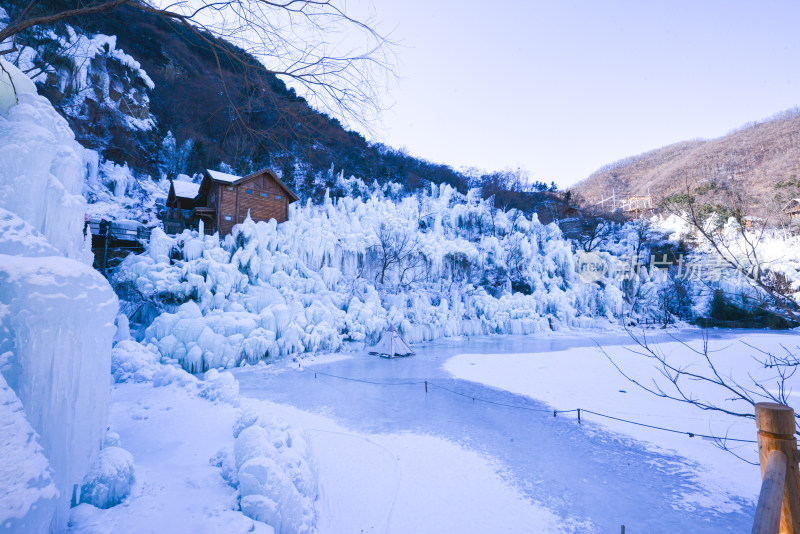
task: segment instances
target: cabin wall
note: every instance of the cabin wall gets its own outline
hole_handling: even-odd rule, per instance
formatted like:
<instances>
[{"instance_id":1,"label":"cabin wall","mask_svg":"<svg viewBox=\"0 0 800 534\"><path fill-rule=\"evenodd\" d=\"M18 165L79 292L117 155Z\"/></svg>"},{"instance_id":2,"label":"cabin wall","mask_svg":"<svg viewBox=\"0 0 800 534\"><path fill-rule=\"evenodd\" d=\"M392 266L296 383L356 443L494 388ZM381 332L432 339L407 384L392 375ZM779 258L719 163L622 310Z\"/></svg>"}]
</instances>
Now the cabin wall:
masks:
<instances>
[{"instance_id":1,"label":"cabin wall","mask_svg":"<svg viewBox=\"0 0 800 534\"><path fill-rule=\"evenodd\" d=\"M165 221L165 230L169 221L172 233L177 233L187 226L196 229L198 216L185 219L187 213L195 208L210 208L214 210L211 221L208 217L202 217L206 222L206 231L218 231L222 237L230 233L234 225L244 222L249 213L253 221L268 221L273 218L279 223L287 221L290 200L284 188L269 174L265 173L254 177L235 185L213 181L208 190L197 199L200 205L196 207L193 200L174 198L167 205L173 209L167 211Z\"/></svg>"},{"instance_id":2,"label":"cabin wall","mask_svg":"<svg viewBox=\"0 0 800 534\"><path fill-rule=\"evenodd\" d=\"M222 236L229 234L232 230L233 226L242 222L247 218L248 212L254 221L267 221L274 218L278 223L288 221L288 208L289 200L285 192L270 176L265 174L235 185L218 184L217 205L217 228Z\"/></svg>"},{"instance_id":3,"label":"cabin wall","mask_svg":"<svg viewBox=\"0 0 800 534\"><path fill-rule=\"evenodd\" d=\"M238 185L238 209L237 213L239 222L244 222L249 210L251 218L255 221L267 221L274 218L279 223L288 220L288 199L284 191L267 175L261 175Z\"/></svg>"},{"instance_id":4,"label":"cabin wall","mask_svg":"<svg viewBox=\"0 0 800 534\"><path fill-rule=\"evenodd\" d=\"M219 188L220 194L219 206L218 210L219 230L221 237L230 233L234 225L238 223L236 215L237 202L236 187L230 185L220 184Z\"/></svg>"}]
</instances>

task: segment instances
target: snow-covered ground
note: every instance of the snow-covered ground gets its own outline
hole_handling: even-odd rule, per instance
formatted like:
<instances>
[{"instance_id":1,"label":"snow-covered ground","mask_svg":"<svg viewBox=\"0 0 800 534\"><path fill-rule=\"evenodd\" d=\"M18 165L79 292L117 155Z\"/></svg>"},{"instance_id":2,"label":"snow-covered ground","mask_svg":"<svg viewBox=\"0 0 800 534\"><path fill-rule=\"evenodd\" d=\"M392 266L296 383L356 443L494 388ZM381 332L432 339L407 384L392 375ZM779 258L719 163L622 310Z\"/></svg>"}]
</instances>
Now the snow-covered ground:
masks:
<instances>
[{"instance_id":1,"label":"snow-covered ground","mask_svg":"<svg viewBox=\"0 0 800 534\"><path fill-rule=\"evenodd\" d=\"M503 467L495 459L444 438L424 433L355 431L337 422L331 417L236 393L235 382L218 380L221 375L213 371L211 379L201 382L181 370L158 364L136 342L124 341L114 351L113 374L119 382L113 387L109 424L121 443L136 457L136 482L130 496L120 505L104 510L83 503L71 511L70 533L86 533L187 531L198 532L272 532L272 528L240 512L239 489L229 484L230 470L225 451L238 447L235 435L243 421L289 421L277 425L302 438L294 440L293 449L305 441L314 458L309 464L319 483L314 494L315 532L518 532L522 525L535 525L539 532L565 532L563 520L542 505L531 501L502 475ZM255 366L241 370L258 376L295 377L297 373L287 366ZM353 357L339 354L313 358L312 367L347 361ZM306 532L300 528L275 528L275 532ZM567 523L568 531L581 531L579 523ZM293 391L300 399L306 394L301 388Z\"/></svg>"},{"instance_id":2,"label":"snow-covered ground","mask_svg":"<svg viewBox=\"0 0 800 534\"><path fill-rule=\"evenodd\" d=\"M624 523L629 532L739 532L750 527L760 476L759 469L716 447L712 441L637 427L584 414L580 426L572 413L552 416L552 409L583 408L645 423L699 433L729 432L731 437L755 438L753 422L729 424L724 417L677 406L636 391L596 348L595 339L627 371L641 376L652 371L626 352L627 335L591 332L522 336L487 336L445 339L414 346L417 356L387 361L357 350L232 369L236 382L215 371L200 381L177 368L157 363L156 354L132 356L140 345L130 341L117 346L112 370L118 382L113 388L109 425L136 459L136 482L129 498L107 511L84 504L72 509L72 532L144 532L189 529L199 532L270 532L270 528L240 512L232 456L243 427L257 422L272 433L276 429L295 437L294 448L307 453L313 509L313 531L321 533L378 532L614 532ZM712 347L736 347L744 341L765 348L792 344L794 334L744 334L721 332L712 341ZM735 452L754 460L754 446L746 443ZM697 339L697 332L681 331L682 339ZM730 363L741 365L745 358L740 350ZM678 354L667 342L659 346Z\"/></svg>"},{"instance_id":3,"label":"snow-covered ground","mask_svg":"<svg viewBox=\"0 0 800 534\"><path fill-rule=\"evenodd\" d=\"M265 524L251 519L238 512L237 491L229 486L209 460L222 448L232 444L232 430L236 417L236 408L226 403L212 403L178 384L155 388L150 384L133 383L119 385L113 389L109 425L119 434L121 442L134 456L136 463L136 483L130 497L120 505L104 510L83 503L72 510L71 533L160 532L233 533L255 532L268 533L272 530Z\"/></svg>"},{"instance_id":4,"label":"snow-covered ground","mask_svg":"<svg viewBox=\"0 0 800 534\"><path fill-rule=\"evenodd\" d=\"M498 471L503 468L494 460L446 439L419 433L365 433L352 430L337 423L334 419L284 405L261 401L250 401L251 405L274 413L302 428L311 436L310 442L319 466L320 492L317 508L319 514L318 533L378 532L404 533L415 532L518 532L523 525L535 525L538 532L562 532L556 515L541 505L531 502L516 488L506 482Z\"/></svg>"}]
</instances>

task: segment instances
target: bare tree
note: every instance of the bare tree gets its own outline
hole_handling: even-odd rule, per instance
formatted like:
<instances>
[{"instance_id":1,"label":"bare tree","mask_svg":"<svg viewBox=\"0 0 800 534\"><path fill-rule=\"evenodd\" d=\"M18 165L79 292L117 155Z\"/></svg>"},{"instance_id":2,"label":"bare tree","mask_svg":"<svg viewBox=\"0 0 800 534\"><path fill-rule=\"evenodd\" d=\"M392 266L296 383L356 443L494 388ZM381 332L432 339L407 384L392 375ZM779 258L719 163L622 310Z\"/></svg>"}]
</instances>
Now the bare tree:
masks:
<instances>
[{"instance_id":1,"label":"bare tree","mask_svg":"<svg viewBox=\"0 0 800 534\"><path fill-rule=\"evenodd\" d=\"M381 110L379 95L393 74L392 44L374 28L374 21L358 19L347 14L343 2L332 0L178 0L172 3L143 0L99 0L75 3L16 0L9 7L10 23L0 30L0 42L10 39L15 47L19 36L35 27L76 20L82 17L126 9L139 10L161 18L177 29L188 30L213 53L221 75L223 63L278 76L295 83L304 89L306 98L317 108L369 129L371 121ZM233 106L234 119L245 122L237 107ZM258 60L256 65L241 53L242 49ZM222 78L224 91L230 100L229 89Z\"/></svg>"},{"instance_id":2,"label":"bare tree","mask_svg":"<svg viewBox=\"0 0 800 534\"><path fill-rule=\"evenodd\" d=\"M772 371L772 376L766 380L757 378L748 372L745 381L723 372L719 366L718 358L724 356L721 351L714 351L709 348L708 330L702 332L702 348L697 348L673 335L672 339L687 349L694 357L691 364L677 361L675 355L648 341L644 329L640 336L629 330L629 335L636 343L638 348L629 349L634 353L652 361L658 374L647 382L638 379L625 372L611 356L600 346L601 351L625 378L640 388L656 396L690 404L702 410L719 412L740 417L755 418L755 403L765 401L788 404L791 392L787 383L800 366L800 347L791 348L781 344L782 353L776 354L758 348L745 342L739 341L757 353L752 357L759 367ZM724 403L698 396L689 386L698 383L711 386L720 393Z\"/></svg>"},{"instance_id":3,"label":"bare tree","mask_svg":"<svg viewBox=\"0 0 800 534\"><path fill-rule=\"evenodd\" d=\"M579 233L575 239L585 252L590 252L598 247L610 233L611 229L611 223L606 218L599 216L593 216L589 215L584 217L580 220L580 226Z\"/></svg>"},{"instance_id":4,"label":"bare tree","mask_svg":"<svg viewBox=\"0 0 800 534\"><path fill-rule=\"evenodd\" d=\"M673 350L666 351L658 344L649 343L643 328L641 337L628 330L630 336L639 347L627 349L652 362L656 375L645 380L637 378L625 371L603 347L598 345L601 351L622 376L637 387L657 397L687 404L704 411L723 413L732 416L750 419L755 419L755 404L761 402L772 402L789 405L791 390L788 383L800 366L800 346L788 347L782 344L780 353L765 351L743 341L741 343L754 351L753 359L766 376L754 377L751 372L746 373L746 377L736 377L721 366L730 347L720 350L710 350L708 331L703 331L701 348L697 348L673 335L672 339L684 346L692 357L690 362L678 360ZM722 434L713 436L714 445L748 463L758 464L740 456L733 445L739 441ZM700 397L691 385L703 385L707 391Z\"/></svg>"},{"instance_id":5,"label":"bare tree","mask_svg":"<svg viewBox=\"0 0 800 534\"><path fill-rule=\"evenodd\" d=\"M377 259L378 267L378 274L376 278L382 286L385 282L387 273L394 269L398 269L398 280L401 285L406 285L411 282L417 269L421 266L424 260L419 252L419 245L415 233L401 228L395 228L385 222L381 222L375 230L375 234L379 242L370 249Z\"/></svg>"},{"instance_id":6,"label":"bare tree","mask_svg":"<svg viewBox=\"0 0 800 534\"><path fill-rule=\"evenodd\" d=\"M770 352L741 341L753 353L752 358L761 370L735 376L721 365L729 349L715 351L710 349L707 329L702 332L702 347L698 348L674 335L669 336L685 347L691 356L690 360L684 360L647 339L645 331L638 335L628 329L630 336L637 346L632 352L652 362L656 373L646 380L636 378L601 348L614 367L630 382L655 396L689 404L701 410L719 412L738 417L755 418L755 403L766 401L789 405L791 393L787 385L800 365L800 348L781 345L780 352ZM715 198L715 202L700 201L704 191L690 188L687 181L686 193L672 197L664 204L667 210L684 219L704 243L708 245L724 266L741 274L760 295L749 300L757 308L770 310L792 324L799 324L798 304L794 299L791 286L784 277L764 264L759 250L770 224L766 218L756 219L747 216L751 199L737 191L736 182L733 178ZM683 278L670 277L667 284L658 291L665 324L672 315L679 316L692 305ZM692 387L699 384L708 388L702 396ZM715 442L722 448L730 451L723 436ZM734 224L726 224L732 217Z\"/></svg>"},{"instance_id":7,"label":"bare tree","mask_svg":"<svg viewBox=\"0 0 800 534\"><path fill-rule=\"evenodd\" d=\"M736 179L732 177L723 203L703 203L687 183L686 193L669 199L664 205L667 210L685 220L689 225L716 254L723 264L742 275L755 288L767 296L773 311L792 324L800 324L800 305L786 288L782 278L769 273L769 265L765 264L759 251L771 221L765 218L755 218L747 217L751 199L737 190ZM734 218L735 225L723 224L725 218Z\"/></svg>"}]
</instances>

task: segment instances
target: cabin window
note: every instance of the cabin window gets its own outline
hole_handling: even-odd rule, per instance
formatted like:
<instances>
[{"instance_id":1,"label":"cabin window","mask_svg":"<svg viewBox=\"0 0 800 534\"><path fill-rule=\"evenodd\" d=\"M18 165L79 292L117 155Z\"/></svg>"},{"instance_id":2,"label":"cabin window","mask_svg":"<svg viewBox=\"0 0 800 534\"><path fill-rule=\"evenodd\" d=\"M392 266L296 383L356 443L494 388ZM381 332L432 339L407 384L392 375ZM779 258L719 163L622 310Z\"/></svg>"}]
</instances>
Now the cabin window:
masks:
<instances>
[{"instance_id":1,"label":"cabin window","mask_svg":"<svg viewBox=\"0 0 800 534\"><path fill-rule=\"evenodd\" d=\"M229 191L233 191L235 189L231 186L229 186L225 188Z\"/></svg>"},{"instance_id":2,"label":"cabin window","mask_svg":"<svg viewBox=\"0 0 800 534\"><path fill-rule=\"evenodd\" d=\"M232 215L225 214L224 216L224 220L227 221L232 221Z\"/></svg>"},{"instance_id":3,"label":"cabin window","mask_svg":"<svg viewBox=\"0 0 800 534\"><path fill-rule=\"evenodd\" d=\"M247 189L244 191L248 194L253 194L253 190L251 189Z\"/></svg>"},{"instance_id":4,"label":"cabin window","mask_svg":"<svg viewBox=\"0 0 800 534\"><path fill-rule=\"evenodd\" d=\"M268 193L264 192L261 192L260 195L261 197L268 198Z\"/></svg>"},{"instance_id":5,"label":"cabin window","mask_svg":"<svg viewBox=\"0 0 800 534\"><path fill-rule=\"evenodd\" d=\"M281 200L281 196L279 195L277 195L275 196L276 200Z\"/></svg>"}]
</instances>

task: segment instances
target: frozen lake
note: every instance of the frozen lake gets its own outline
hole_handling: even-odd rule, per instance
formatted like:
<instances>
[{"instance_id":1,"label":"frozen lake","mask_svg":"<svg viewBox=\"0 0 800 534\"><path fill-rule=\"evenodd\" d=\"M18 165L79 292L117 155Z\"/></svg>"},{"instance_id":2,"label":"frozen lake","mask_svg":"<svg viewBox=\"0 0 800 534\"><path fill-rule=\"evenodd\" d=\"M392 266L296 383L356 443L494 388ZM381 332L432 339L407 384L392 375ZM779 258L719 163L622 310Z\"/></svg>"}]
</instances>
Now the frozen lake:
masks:
<instances>
[{"instance_id":1,"label":"frozen lake","mask_svg":"<svg viewBox=\"0 0 800 534\"><path fill-rule=\"evenodd\" d=\"M573 417L554 417L546 402L472 381L456 379L443 367L449 359L462 354L492 354L543 353L582 348L596 352L595 341L611 346L631 343L628 335L553 335L545 336L512 336L447 339L415 346L416 357L386 360L359 351L340 358L314 360L232 370L240 384L242 397L260 399L328 417L349 430L368 435L409 433L443 438L496 461L503 478L527 497L572 524L591 524L596 532L617 532L623 524L632 532L741 532L751 529L754 504L750 499L729 495L724 507L699 484L693 472L703 470L697 462L666 451L659 451L626 435L610 431L590 420L579 426ZM758 467L734 459L734 463L757 485ZM528 408L532 410L473 401L472 397ZM729 455L706 442L695 445L713 449L709 454ZM711 337L722 340L735 337L732 333L716 332ZM425 392L424 379L461 395L430 386ZM319 435L312 440L314 444L325 437ZM755 438L755 426L747 437ZM327 375L351 378L345 380Z\"/></svg>"}]
</instances>

